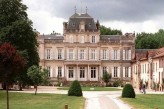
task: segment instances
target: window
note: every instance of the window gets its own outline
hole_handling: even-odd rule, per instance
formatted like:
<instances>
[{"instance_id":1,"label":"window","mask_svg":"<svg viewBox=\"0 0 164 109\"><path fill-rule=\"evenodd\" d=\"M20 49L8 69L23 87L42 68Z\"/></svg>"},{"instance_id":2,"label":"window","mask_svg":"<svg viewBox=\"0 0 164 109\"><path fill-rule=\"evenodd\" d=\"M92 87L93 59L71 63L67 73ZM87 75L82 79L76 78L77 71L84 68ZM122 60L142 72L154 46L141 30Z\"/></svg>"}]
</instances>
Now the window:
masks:
<instances>
[{"instance_id":1,"label":"window","mask_svg":"<svg viewBox=\"0 0 164 109\"><path fill-rule=\"evenodd\" d=\"M92 43L95 43L95 36L92 36Z\"/></svg>"},{"instance_id":2,"label":"window","mask_svg":"<svg viewBox=\"0 0 164 109\"><path fill-rule=\"evenodd\" d=\"M107 68L105 67L103 67L103 75L104 75L106 71L107 73Z\"/></svg>"},{"instance_id":3,"label":"window","mask_svg":"<svg viewBox=\"0 0 164 109\"><path fill-rule=\"evenodd\" d=\"M62 77L62 67L58 67L58 77Z\"/></svg>"},{"instance_id":4,"label":"window","mask_svg":"<svg viewBox=\"0 0 164 109\"><path fill-rule=\"evenodd\" d=\"M128 69L130 68L126 67L125 68L125 77L129 77L129 76L128 73L129 75Z\"/></svg>"},{"instance_id":5,"label":"window","mask_svg":"<svg viewBox=\"0 0 164 109\"><path fill-rule=\"evenodd\" d=\"M118 50L114 50L114 60L118 59L117 54Z\"/></svg>"},{"instance_id":6,"label":"window","mask_svg":"<svg viewBox=\"0 0 164 109\"><path fill-rule=\"evenodd\" d=\"M81 38L80 42L83 43L84 43L84 36L81 36Z\"/></svg>"},{"instance_id":7,"label":"window","mask_svg":"<svg viewBox=\"0 0 164 109\"><path fill-rule=\"evenodd\" d=\"M50 75L51 69L51 67L49 66L47 66L48 73L48 77L52 76Z\"/></svg>"},{"instance_id":8,"label":"window","mask_svg":"<svg viewBox=\"0 0 164 109\"><path fill-rule=\"evenodd\" d=\"M129 50L125 50L125 60L128 60L129 58Z\"/></svg>"},{"instance_id":9,"label":"window","mask_svg":"<svg viewBox=\"0 0 164 109\"><path fill-rule=\"evenodd\" d=\"M84 30L85 25L83 24L81 24L81 30Z\"/></svg>"},{"instance_id":10,"label":"window","mask_svg":"<svg viewBox=\"0 0 164 109\"><path fill-rule=\"evenodd\" d=\"M85 78L85 67L80 67L80 78Z\"/></svg>"},{"instance_id":11,"label":"window","mask_svg":"<svg viewBox=\"0 0 164 109\"><path fill-rule=\"evenodd\" d=\"M95 60L95 51L97 50L92 49L91 52L91 59Z\"/></svg>"},{"instance_id":12,"label":"window","mask_svg":"<svg viewBox=\"0 0 164 109\"><path fill-rule=\"evenodd\" d=\"M69 59L72 60L73 58L73 49L69 49Z\"/></svg>"},{"instance_id":13,"label":"window","mask_svg":"<svg viewBox=\"0 0 164 109\"><path fill-rule=\"evenodd\" d=\"M80 59L83 60L84 58L84 50L80 50Z\"/></svg>"},{"instance_id":14,"label":"window","mask_svg":"<svg viewBox=\"0 0 164 109\"><path fill-rule=\"evenodd\" d=\"M51 49L46 49L46 59L51 59Z\"/></svg>"},{"instance_id":15,"label":"window","mask_svg":"<svg viewBox=\"0 0 164 109\"><path fill-rule=\"evenodd\" d=\"M91 78L96 78L96 67L91 67Z\"/></svg>"},{"instance_id":16,"label":"window","mask_svg":"<svg viewBox=\"0 0 164 109\"><path fill-rule=\"evenodd\" d=\"M73 36L70 36L69 38L69 42L72 43L73 43Z\"/></svg>"},{"instance_id":17,"label":"window","mask_svg":"<svg viewBox=\"0 0 164 109\"><path fill-rule=\"evenodd\" d=\"M107 59L107 50L103 50L102 53L103 51L103 55L102 59Z\"/></svg>"},{"instance_id":18,"label":"window","mask_svg":"<svg viewBox=\"0 0 164 109\"><path fill-rule=\"evenodd\" d=\"M62 59L62 49L58 49L58 59Z\"/></svg>"},{"instance_id":19,"label":"window","mask_svg":"<svg viewBox=\"0 0 164 109\"><path fill-rule=\"evenodd\" d=\"M69 69L68 73L69 71L69 78L73 78L74 76L74 71L73 67L69 67L68 71Z\"/></svg>"},{"instance_id":20,"label":"window","mask_svg":"<svg viewBox=\"0 0 164 109\"><path fill-rule=\"evenodd\" d=\"M118 67L114 67L114 77L115 77L119 76L117 75L118 71Z\"/></svg>"}]
</instances>

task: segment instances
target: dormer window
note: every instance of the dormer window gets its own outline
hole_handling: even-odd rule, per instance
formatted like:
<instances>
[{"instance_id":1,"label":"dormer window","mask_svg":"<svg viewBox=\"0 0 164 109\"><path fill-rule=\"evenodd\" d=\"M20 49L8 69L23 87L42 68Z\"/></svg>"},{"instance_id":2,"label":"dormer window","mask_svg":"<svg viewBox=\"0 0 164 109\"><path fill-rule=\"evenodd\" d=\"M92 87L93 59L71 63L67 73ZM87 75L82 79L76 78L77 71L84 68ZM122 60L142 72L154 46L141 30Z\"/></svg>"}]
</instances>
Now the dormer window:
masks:
<instances>
[{"instance_id":1,"label":"dormer window","mask_svg":"<svg viewBox=\"0 0 164 109\"><path fill-rule=\"evenodd\" d=\"M91 27L91 23L89 23L89 27Z\"/></svg>"},{"instance_id":2,"label":"dormer window","mask_svg":"<svg viewBox=\"0 0 164 109\"><path fill-rule=\"evenodd\" d=\"M81 30L84 30L84 25L82 24L81 26Z\"/></svg>"},{"instance_id":3,"label":"dormer window","mask_svg":"<svg viewBox=\"0 0 164 109\"><path fill-rule=\"evenodd\" d=\"M72 23L73 28L75 25L75 23Z\"/></svg>"}]
</instances>

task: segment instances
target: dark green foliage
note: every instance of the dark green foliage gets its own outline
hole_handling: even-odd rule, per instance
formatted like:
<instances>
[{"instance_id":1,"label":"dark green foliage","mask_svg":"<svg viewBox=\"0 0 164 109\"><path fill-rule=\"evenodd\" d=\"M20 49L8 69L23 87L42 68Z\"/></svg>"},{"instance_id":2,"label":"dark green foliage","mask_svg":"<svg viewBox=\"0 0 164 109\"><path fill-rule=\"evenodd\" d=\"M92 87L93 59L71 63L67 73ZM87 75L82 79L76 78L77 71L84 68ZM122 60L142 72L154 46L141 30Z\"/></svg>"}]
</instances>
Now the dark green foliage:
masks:
<instances>
[{"instance_id":1,"label":"dark green foliage","mask_svg":"<svg viewBox=\"0 0 164 109\"><path fill-rule=\"evenodd\" d=\"M131 84L126 84L123 89L122 94L122 98L135 98L135 92Z\"/></svg>"},{"instance_id":2,"label":"dark green foliage","mask_svg":"<svg viewBox=\"0 0 164 109\"><path fill-rule=\"evenodd\" d=\"M101 27L100 25L100 31L101 35L122 35L122 31L120 30L108 28L102 25Z\"/></svg>"},{"instance_id":3,"label":"dark green foliage","mask_svg":"<svg viewBox=\"0 0 164 109\"><path fill-rule=\"evenodd\" d=\"M81 86L79 82L76 80L72 82L71 86L68 91L68 96L82 96L83 95L82 92Z\"/></svg>"},{"instance_id":4,"label":"dark green foliage","mask_svg":"<svg viewBox=\"0 0 164 109\"><path fill-rule=\"evenodd\" d=\"M144 33L144 32L139 34L138 33L135 41L136 45L136 47L135 45L136 49L155 49L160 48L164 46L164 30L160 29L157 33Z\"/></svg>"},{"instance_id":5,"label":"dark green foliage","mask_svg":"<svg viewBox=\"0 0 164 109\"><path fill-rule=\"evenodd\" d=\"M27 6L22 3L22 0L0 0L0 43L7 42L9 42L16 47L16 48L22 55L27 61L27 63L23 70L21 74L16 77L15 80L19 82L19 84L28 84L32 81L28 78L27 74L27 70L30 66L34 65L38 65L39 61L39 56L37 50L38 42L37 44L36 34L32 27L32 23L28 18L26 11L27 10Z\"/></svg>"},{"instance_id":6,"label":"dark green foliage","mask_svg":"<svg viewBox=\"0 0 164 109\"><path fill-rule=\"evenodd\" d=\"M107 84L110 80L111 79L111 75L106 71L107 72L104 72L102 80L106 83L106 87L107 85Z\"/></svg>"},{"instance_id":7,"label":"dark green foliage","mask_svg":"<svg viewBox=\"0 0 164 109\"><path fill-rule=\"evenodd\" d=\"M113 87L117 87L121 85L120 80L117 80L113 82Z\"/></svg>"}]
</instances>

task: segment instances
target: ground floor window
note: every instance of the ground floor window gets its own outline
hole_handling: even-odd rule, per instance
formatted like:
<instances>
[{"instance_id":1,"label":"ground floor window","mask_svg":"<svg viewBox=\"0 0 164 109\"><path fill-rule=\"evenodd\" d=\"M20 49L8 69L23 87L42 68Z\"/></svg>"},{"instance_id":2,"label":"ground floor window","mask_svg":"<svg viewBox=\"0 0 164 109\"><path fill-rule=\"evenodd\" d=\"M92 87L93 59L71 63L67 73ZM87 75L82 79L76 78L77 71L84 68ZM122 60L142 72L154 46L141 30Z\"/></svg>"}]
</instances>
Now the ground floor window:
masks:
<instances>
[{"instance_id":1,"label":"ground floor window","mask_svg":"<svg viewBox=\"0 0 164 109\"><path fill-rule=\"evenodd\" d=\"M114 77L117 77L118 75L118 67L114 67Z\"/></svg>"},{"instance_id":2,"label":"ground floor window","mask_svg":"<svg viewBox=\"0 0 164 109\"><path fill-rule=\"evenodd\" d=\"M96 78L96 67L91 67L91 78Z\"/></svg>"},{"instance_id":3,"label":"ground floor window","mask_svg":"<svg viewBox=\"0 0 164 109\"><path fill-rule=\"evenodd\" d=\"M68 72L69 76L68 74L69 78L73 78L74 76L74 71L73 67L69 67L68 70Z\"/></svg>"},{"instance_id":4,"label":"ground floor window","mask_svg":"<svg viewBox=\"0 0 164 109\"><path fill-rule=\"evenodd\" d=\"M85 67L80 67L80 78L85 78Z\"/></svg>"},{"instance_id":5,"label":"ground floor window","mask_svg":"<svg viewBox=\"0 0 164 109\"><path fill-rule=\"evenodd\" d=\"M102 72L103 70L103 75L107 72L107 68L105 67L103 67Z\"/></svg>"},{"instance_id":6,"label":"ground floor window","mask_svg":"<svg viewBox=\"0 0 164 109\"><path fill-rule=\"evenodd\" d=\"M128 69L130 68L126 67L125 68L125 77L129 77L128 74L129 74Z\"/></svg>"},{"instance_id":7,"label":"ground floor window","mask_svg":"<svg viewBox=\"0 0 164 109\"><path fill-rule=\"evenodd\" d=\"M58 67L58 77L62 77L62 67Z\"/></svg>"},{"instance_id":8,"label":"ground floor window","mask_svg":"<svg viewBox=\"0 0 164 109\"><path fill-rule=\"evenodd\" d=\"M47 66L48 73L48 77L52 76L50 75L51 69L51 67L49 66Z\"/></svg>"}]
</instances>

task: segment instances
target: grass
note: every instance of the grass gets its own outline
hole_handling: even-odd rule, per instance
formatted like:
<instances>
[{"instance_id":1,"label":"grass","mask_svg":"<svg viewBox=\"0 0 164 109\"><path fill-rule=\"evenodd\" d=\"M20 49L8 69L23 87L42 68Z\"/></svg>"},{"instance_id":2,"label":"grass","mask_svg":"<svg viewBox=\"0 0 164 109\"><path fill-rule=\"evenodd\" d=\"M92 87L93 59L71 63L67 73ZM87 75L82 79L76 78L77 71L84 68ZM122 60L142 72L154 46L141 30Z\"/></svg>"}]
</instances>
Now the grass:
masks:
<instances>
[{"instance_id":1,"label":"grass","mask_svg":"<svg viewBox=\"0 0 164 109\"><path fill-rule=\"evenodd\" d=\"M136 96L135 100L134 98L122 98L120 99L127 103L133 107L135 108L133 109L156 109L157 106L158 108L159 109L164 109L164 104L163 106L164 100L164 95L162 94L143 94L139 95L136 95Z\"/></svg>"},{"instance_id":2,"label":"grass","mask_svg":"<svg viewBox=\"0 0 164 109\"><path fill-rule=\"evenodd\" d=\"M10 101L10 109L64 109L64 105L67 104L68 104L69 109L82 109L84 108L84 104L85 100L83 97L74 97L65 95L51 94L37 94L37 95L26 93L21 93L11 92L9 93ZM4 91L0 91L0 109L6 109L6 93Z\"/></svg>"},{"instance_id":3,"label":"grass","mask_svg":"<svg viewBox=\"0 0 164 109\"><path fill-rule=\"evenodd\" d=\"M110 87L82 87L82 91L120 91L121 89ZM69 90L69 87L59 87L61 88L57 88L60 90Z\"/></svg>"}]
</instances>

